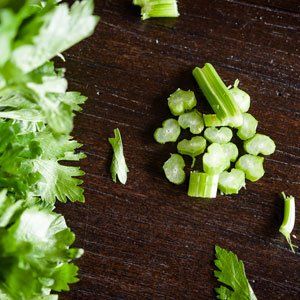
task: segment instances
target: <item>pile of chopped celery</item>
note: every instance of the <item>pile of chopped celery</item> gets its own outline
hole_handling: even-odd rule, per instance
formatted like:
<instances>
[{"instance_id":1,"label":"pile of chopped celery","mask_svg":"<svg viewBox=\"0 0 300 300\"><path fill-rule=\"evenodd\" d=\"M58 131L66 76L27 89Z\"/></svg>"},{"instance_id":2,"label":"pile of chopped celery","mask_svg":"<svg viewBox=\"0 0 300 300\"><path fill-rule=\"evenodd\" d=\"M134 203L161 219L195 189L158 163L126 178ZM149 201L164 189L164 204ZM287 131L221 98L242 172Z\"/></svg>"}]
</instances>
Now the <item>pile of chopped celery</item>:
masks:
<instances>
[{"instance_id":1,"label":"pile of chopped celery","mask_svg":"<svg viewBox=\"0 0 300 300\"><path fill-rule=\"evenodd\" d=\"M189 181L188 195L192 197L216 198L218 190L224 195L238 194L241 189L246 186L246 179L254 182L262 178L265 172L263 167L264 159L263 155L271 155L275 150L275 142L266 135L257 133L258 121L248 111L250 107L250 96L238 87L239 81L235 81L233 87L227 87L211 64L207 63L203 68L195 67L193 74L199 86L215 114L202 114L197 108L197 101L193 91L176 90L168 99L168 106L173 117L162 122L162 127L157 129L154 134L155 140L161 144L178 141L177 148L179 154L172 154L163 167L167 179L174 184L182 184L187 177L184 169L186 164L182 156L188 156L192 160ZM237 146L232 140L235 134L243 145L243 150L239 150ZM179 140L185 129L191 138Z\"/></svg>"}]
</instances>

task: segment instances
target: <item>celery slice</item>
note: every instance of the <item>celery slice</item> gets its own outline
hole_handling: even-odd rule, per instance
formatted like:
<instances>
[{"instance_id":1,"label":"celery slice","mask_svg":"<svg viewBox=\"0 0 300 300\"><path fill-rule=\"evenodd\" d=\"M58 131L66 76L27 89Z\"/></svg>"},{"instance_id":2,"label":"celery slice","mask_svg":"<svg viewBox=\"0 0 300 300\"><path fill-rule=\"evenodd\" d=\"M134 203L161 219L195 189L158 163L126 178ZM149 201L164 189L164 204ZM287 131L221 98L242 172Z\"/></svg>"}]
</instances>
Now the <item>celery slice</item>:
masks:
<instances>
[{"instance_id":1,"label":"celery slice","mask_svg":"<svg viewBox=\"0 0 300 300\"><path fill-rule=\"evenodd\" d=\"M254 155L262 154L265 155L270 155L275 152L276 147L274 141L269 137L265 135L261 134L255 134L252 138L244 142L244 148L247 153Z\"/></svg>"},{"instance_id":2,"label":"celery slice","mask_svg":"<svg viewBox=\"0 0 300 300\"><path fill-rule=\"evenodd\" d=\"M195 109L193 111L185 113L179 116L178 121L179 125L184 129L185 129L189 128L191 133L196 134L200 134L204 128L204 124L203 120L202 115L200 112Z\"/></svg>"},{"instance_id":3,"label":"celery slice","mask_svg":"<svg viewBox=\"0 0 300 300\"><path fill-rule=\"evenodd\" d=\"M162 124L162 128L157 128L154 133L154 137L157 142L161 144L164 144L168 142L175 142L178 138L180 134L181 130L177 120L173 119L166 119Z\"/></svg>"},{"instance_id":4,"label":"celery slice","mask_svg":"<svg viewBox=\"0 0 300 300\"><path fill-rule=\"evenodd\" d=\"M242 124L242 114L231 93L226 86L212 65L207 62L204 67L200 68L196 67L193 71L193 74L199 86L203 92L220 121L230 117L232 123L238 126Z\"/></svg>"},{"instance_id":5,"label":"celery slice","mask_svg":"<svg viewBox=\"0 0 300 300\"><path fill-rule=\"evenodd\" d=\"M174 116L178 116L182 114L186 111L193 109L196 106L197 102L194 92L189 90L188 91L180 90L182 89L178 89L168 97L168 105L171 112Z\"/></svg>"},{"instance_id":6,"label":"celery slice","mask_svg":"<svg viewBox=\"0 0 300 300\"><path fill-rule=\"evenodd\" d=\"M228 160L225 152L220 144L214 143L207 148L207 153L204 154L203 159L203 168L205 173L212 174L219 174L223 171L225 170L228 165Z\"/></svg>"},{"instance_id":7,"label":"celery slice","mask_svg":"<svg viewBox=\"0 0 300 300\"><path fill-rule=\"evenodd\" d=\"M285 237L290 246L291 250L295 253L294 249L295 245L292 244L290 236L293 230L295 222L295 198L292 196L286 196L284 192L282 192L282 196L284 200L284 216L282 224L280 227L279 232L281 232Z\"/></svg>"},{"instance_id":8,"label":"celery slice","mask_svg":"<svg viewBox=\"0 0 300 300\"><path fill-rule=\"evenodd\" d=\"M190 176L188 192L188 196L192 197L211 198L216 198L217 194L217 189L218 185L219 175L212 175L200 172L195 171L191 171L193 172L190 172Z\"/></svg>"},{"instance_id":9,"label":"celery slice","mask_svg":"<svg viewBox=\"0 0 300 300\"><path fill-rule=\"evenodd\" d=\"M226 155L228 160L232 162L235 162L238 156L238 149L236 145L231 142L230 142L221 145Z\"/></svg>"},{"instance_id":10,"label":"celery slice","mask_svg":"<svg viewBox=\"0 0 300 300\"><path fill-rule=\"evenodd\" d=\"M206 145L206 140L201 136L195 136L189 140L185 139L179 142L177 146L178 152L181 154L190 156L193 160L191 168L192 167L193 167L195 163L196 156L200 155L201 154L205 151Z\"/></svg>"},{"instance_id":11,"label":"celery slice","mask_svg":"<svg viewBox=\"0 0 300 300\"><path fill-rule=\"evenodd\" d=\"M250 97L247 93L242 90L238 88L239 82L239 80L237 79L234 84L233 88L229 89L229 91L233 97L235 102L236 102L242 112L246 112L249 110L250 106Z\"/></svg>"},{"instance_id":12,"label":"celery slice","mask_svg":"<svg viewBox=\"0 0 300 300\"><path fill-rule=\"evenodd\" d=\"M152 17L178 17L179 15L177 4L177 0L133 0L133 4L136 5L141 6L141 11L142 19L145 20Z\"/></svg>"},{"instance_id":13,"label":"celery slice","mask_svg":"<svg viewBox=\"0 0 300 300\"><path fill-rule=\"evenodd\" d=\"M183 183L185 180L185 173L184 171L185 163L181 155L177 154L171 154L170 158L164 163L163 168L163 169L168 180L173 183L178 185Z\"/></svg>"},{"instance_id":14,"label":"celery slice","mask_svg":"<svg viewBox=\"0 0 300 300\"><path fill-rule=\"evenodd\" d=\"M236 163L235 167L240 170L244 171L246 178L251 181L254 182L258 180L265 174L263 166L264 159L263 157L255 156L250 154L246 154L242 156L241 156Z\"/></svg>"},{"instance_id":15,"label":"celery slice","mask_svg":"<svg viewBox=\"0 0 300 300\"><path fill-rule=\"evenodd\" d=\"M206 129L204 133L204 136L209 142L214 143L224 144L229 142L232 138L233 134L231 129L226 127L222 127L219 129L214 127L210 127Z\"/></svg>"},{"instance_id":16,"label":"celery slice","mask_svg":"<svg viewBox=\"0 0 300 300\"><path fill-rule=\"evenodd\" d=\"M227 126L228 124L222 120L219 119L216 114L203 114L203 118L205 126L208 127L214 127Z\"/></svg>"},{"instance_id":17,"label":"celery slice","mask_svg":"<svg viewBox=\"0 0 300 300\"><path fill-rule=\"evenodd\" d=\"M245 173L241 170L237 169L233 169L229 172L225 171L220 174L218 186L219 190L226 195L231 194L238 194L239 190L243 187L245 187Z\"/></svg>"},{"instance_id":18,"label":"celery slice","mask_svg":"<svg viewBox=\"0 0 300 300\"><path fill-rule=\"evenodd\" d=\"M254 136L255 135L258 123L258 122L251 114L247 113L243 113L243 124L239 127L238 128L237 136L242 140L246 140Z\"/></svg>"}]
</instances>

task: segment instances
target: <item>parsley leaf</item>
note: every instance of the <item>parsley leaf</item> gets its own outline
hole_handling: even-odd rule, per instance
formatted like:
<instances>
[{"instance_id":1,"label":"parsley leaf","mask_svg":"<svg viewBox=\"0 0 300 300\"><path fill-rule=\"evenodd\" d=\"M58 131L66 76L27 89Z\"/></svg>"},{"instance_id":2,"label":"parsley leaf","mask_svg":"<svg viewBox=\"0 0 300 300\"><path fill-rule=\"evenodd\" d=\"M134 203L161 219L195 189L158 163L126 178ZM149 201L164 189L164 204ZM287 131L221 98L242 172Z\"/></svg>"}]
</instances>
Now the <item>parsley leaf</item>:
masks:
<instances>
[{"instance_id":1,"label":"parsley leaf","mask_svg":"<svg viewBox=\"0 0 300 300\"><path fill-rule=\"evenodd\" d=\"M220 283L225 284L220 287L215 289L217 293L217 299L228 300L230 299L235 300L255 300L257 299L250 285L246 276L243 262L232 252L222 248L218 246L215 247L216 255L216 260L214 261L216 266L219 270L214 271L214 274Z\"/></svg>"},{"instance_id":2,"label":"parsley leaf","mask_svg":"<svg viewBox=\"0 0 300 300\"><path fill-rule=\"evenodd\" d=\"M127 174L129 171L128 167L127 167L123 151L123 146L122 141L121 134L118 128L114 129L114 133L115 137L113 138L109 138L109 143L110 143L112 147L114 152L111 167L111 172L113 181L116 182L118 176L119 181L123 184L126 184L127 178Z\"/></svg>"}]
</instances>

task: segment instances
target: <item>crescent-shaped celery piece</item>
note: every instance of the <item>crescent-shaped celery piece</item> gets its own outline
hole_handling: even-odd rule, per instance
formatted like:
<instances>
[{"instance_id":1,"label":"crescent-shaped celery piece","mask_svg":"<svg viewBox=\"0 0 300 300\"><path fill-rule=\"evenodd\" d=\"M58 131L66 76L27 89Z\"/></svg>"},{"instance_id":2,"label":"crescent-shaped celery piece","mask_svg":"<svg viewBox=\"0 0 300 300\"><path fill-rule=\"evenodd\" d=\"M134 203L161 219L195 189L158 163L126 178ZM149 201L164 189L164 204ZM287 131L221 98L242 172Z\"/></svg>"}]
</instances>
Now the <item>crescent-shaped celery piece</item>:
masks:
<instances>
[{"instance_id":1,"label":"crescent-shaped celery piece","mask_svg":"<svg viewBox=\"0 0 300 300\"><path fill-rule=\"evenodd\" d=\"M218 174L214 175L207 174L202 172L192 171L191 173L190 171L190 176L188 192L188 196L192 197L211 198L216 198L218 185L219 176Z\"/></svg>"},{"instance_id":2,"label":"crescent-shaped celery piece","mask_svg":"<svg viewBox=\"0 0 300 300\"><path fill-rule=\"evenodd\" d=\"M220 174L218 186L219 190L226 195L233 194L238 194L239 190L243 187L245 187L245 174L242 170L236 169L233 168L230 172L225 171Z\"/></svg>"},{"instance_id":3,"label":"crescent-shaped celery piece","mask_svg":"<svg viewBox=\"0 0 300 300\"><path fill-rule=\"evenodd\" d=\"M247 179L253 182L254 182L262 178L265 172L263 166L264 158L262 157L252 155L248 154L244 154L246 155L241 156L236 163L235 168L244 171L246 178Z\"/></svg>"},{"instance_id":4,"label":"crescent-shaped celery piece","mask_svg":"<svg viewBox=\"0 0 300 300\"><path fill-rule=\"evenodd\" d=\"M237 135L241 140L245 140L249 139L255 135L258 124L258 122L251 114L247 113L243 113L243 123L242 125L238 127Z\"/></svg>"},{"instance_id":5,"label":"crescent-shaped celery piece","mask_svg":"<svg viewBox=\"0 0 300 300\"><path fill-rule=\"evenodd\" d=\"M236 102L242 112L246 112L249 110L250 106L250 97L247 93L242 90L238 88L239 82L239 80L237 79L234 84L233 88L229 89L229 91L233 97L235 102Z\"/></svg>"},{"instance_id":6,"label":"crescent-shaped celery piece","mask_svg":"<svg viewBox=\"0 0 300 300\"><path fill-rule=\"evenodd\" d=\"M204 154L203 159L203 168L205 173L212 174L220 174L221 172L225 170L228 165L228 159L226 154L221 144L213 143L207 149L207 153Z\"/></svg>"},{"instance_id":7,"label":"crescent-shaped celery piece","mask_svg":"<svg viewBox=\"0 0 300 300\"><path fill-rule=\"evenodd\" d=\"M185 163L181 155L177 154L171 154L170 158L164 163L163 168L165 175L170 182L178 185L183 183L185 180L185 173L184 171Z\"/></svg>"},{"instance_id":8,"label":"crescent-shaped celery piece","mask_svg":"<svg viewBox=\"0 0 300 300\"><path fill-rule=\"evenodd\" d=\"M276 147L274 141L269 137L265 135L261 134L255 134L252 138L244 142L244 148L247 153L254 155L262 154L265 155L270 155L275 152Z\"/></svg>"},{"instance_id":9,"label":"crescent-shaped celery piece","mask_svg":"<svg viewBox=\"0 0 300 300\"><path fill-rule=\"evenodd\" d=\"M193 111L185 113L179 116L178 121L179 125L184 129L185 129L189 128L191 133L194 134L199 134L203 131L204 127L204 124L202 115L198 110L194 109Z\"/></svg>"},{"instance_id":10,"label":"crescent-shaped celery piece","mask_svg":"<svg viewBox=\"0 0 300 300\"><path fill-rule=\"evenodd\" d=\"M171 112L174 116L178 116L182 114L186 111L192 110L197 104L197 101L194 92L189 90L188 91L180 90L182 89L178 89L168 97L168 105Z\"/></svg>"},{"instance_id":11,"label":"crescent-shaped celery piece","mask_svg":"<svg viewBox=\"0 0 300 300\"><path fill-rule=\"evenodd\" d=\"M208 127L204 132L204 136L209 142L214 143L224 144L229 142L232 138L233 134L231 129L226 127L217 128L213 127Z\"/></svg>"},{"instance_id":12,"label":"crescent-shaped celery piece","mask_svg":"<svg viewBox=\"0 0 300 300\"><path fill-rule=\"evenodd\" d=\"M168 142L175 142L178 138L180 134L181 130L177 120L173 119L167 119L162 123L162 127L161 128L157 128L154 133L154 138L158 143L163 144L167 143Z\"/></svg>"}]
</instances>

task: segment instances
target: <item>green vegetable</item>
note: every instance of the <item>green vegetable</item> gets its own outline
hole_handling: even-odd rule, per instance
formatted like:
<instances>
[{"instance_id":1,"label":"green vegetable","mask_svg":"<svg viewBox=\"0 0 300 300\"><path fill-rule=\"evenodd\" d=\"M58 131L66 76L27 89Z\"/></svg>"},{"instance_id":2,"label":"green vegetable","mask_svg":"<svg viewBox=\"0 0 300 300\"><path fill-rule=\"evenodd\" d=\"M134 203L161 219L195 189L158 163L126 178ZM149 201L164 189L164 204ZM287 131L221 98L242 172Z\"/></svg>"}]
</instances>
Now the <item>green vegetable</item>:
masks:
<instances>
[{"instance_id":1,"label":"green vegetable","mask_svg":"<svg viewBox=\"0 0 300 300\"><path fill-rule=\"evenodd\" d=\"M240 139L245 140L249 139L255 135L258 123L258 122L251 114L247 113L243 113L243 123L242 125L238 127L237 135Z\"/></svg>"},{"instance_id":2,"label":"green vegetable","mask_svg":"<svg viewBox=\"0 0 300 300\"><path fill-rule=\"evenodd\" d=\"M206 141L203 137L199 136L195 136L189 140L185 139L179 142L177 146L177 149L180 154L187 155L191 157L193 159L192 166L193 168L195 161L196 157L204 152L206 147Z\"/></svg>"},{"instance_id":3,"label":"green vegetable","mask_svg":"<svg viewBox=\"0 0 300 300\"><path fill-rule=\"evenodd\" d=\"M243 171L236 169L231 169L231 171L229 172L225 171L220 174L220 176L218 186L219 190L226 195L231 194L238 194L239 190L243 187L245 187L245 174Z\"/></svg>"},{"instance_id":4,"label":"green vegetable","mask_svg":"<svg viewBox=\"0 0 300 300\"><path fill-rule=\"evenodd\" d=\"M185 163L181 155L177 154L171 154L170 158L164 163L163 168L165 175L169 181L173 183L178 185L183 183L185 180L185 173L184 171Z\"/></svg>"},{"instance_id":5,"label":"green vegetable","mask_svg":"<svg viewBox=\"0 0 300 300\"><path fill-rule=\"evenodd\" d=\"M231 93L226 86L212 65L207 62L204 67L200 68L196 67L193 71L193 74L199 86L203 92L217 116L221 121L225 119L230 118L232 123L238 126L242 124L242 114Z\"/></svg>"},{"instance_id":6,"label":"green vegetable","mask_svg":"<svg viewBox=\"0 0 300 300\"><path fill-rule=\"evenodd\" d=\"M212 198L216 198L218 185L219 175L212 175L195 171L191 171L193 172L190 172L190 178L189 182L188 195L191 197Z\"/></svg>"},{"instance_id":7,"label":"green vegetable","mask_svg":"<svg viewBox=\"0 0 300 300\"><path fill-rule=\"evenodd\" d=\"M122 141L121 134L118 128L114 129L114 133L115 137L113 138L109 138L108 140L112 147L114 152L110 170L111 170L111 173L113 181L116 182L118 177L119 181L123 184L126 184L127 178L127 174L129 171L128 167L127 167L123 151L123 146Z\"/></svg>"},{"instance_id":8,"label":"green vegetable","mask_svg":"<svg viewBox=\"0 0 300 300\"><path fill-rule=\"evenodd\" d=\"M275 152L275 148L276 148L274 141L269 137L265 135L261 134L255 134L252 138L244 142L244 148L247 153L254 155L262 154L265 155L269 155Z\"/></svg>"},{"instance_id":9,"label":"green vegetable","mask_svg":"<svg viewBox=\"0 0 300 300\"><path fill-rule=\"evenodd\" d=\"M141 7L141 11L142 19L145 20L149 18L156 17L178 17L179 15L177 4L177 0L133 0L133 4Z\"/></svg>"},{"instance_id":10,"label":"green vegetable","mask_svg":"<svg viewBox=\"0 0 300 300\"><path fill-rule=\"evenodd\" d=\"M215 247L216 255L216 259L214 262L218 270L213 271L215 276L223 285L215 289L217 294L217 298L223 300L233 299L240 300L255 300L257 299L252 289L246 276L243 262L232 252L222 248L218 246Z\"/></svg>"},{"instance_id":11,"label":"green vegetable","mask_svg":"<svg viewBox=\"0 0 300 300\"><path fill-rule=\"evenodd\" d=\"M208 127L215 127L226 126L228 125L223 119L223 121L218 118L216 114L203 114L203 118L205 126Z\"/></svg>"},{"instance_id":12,"label":"green vegetable","mask_svg":"<svg viewBox=\"0 0 300 300\"><path fill-rule=\"evenodd\" d=\"M173 119L166 119L162 124L162 128L157 128L154 133L154 138L158 143L163 144L167 143L168 142L175 142L178 138L180 134L181 130L177 120Z\"/></svg>"},{"instance_id":13,"label":"green vegetable","mask_svg":"<svg viewBox=\"0 0 300 300\"><path fill-rule=\"evenodd\" d=\"M246 178L247 179L253 182L254 182L260 179L265 174L263 166L264 159L265 158L248 154L247 154L242 156L241 156L236 163L235 167L240 170L244 171Z\"/></svg>"},{"instance_id":14,"label":"green vegetable","mask_svg":"<svg viewBox=\"0 0 300 300\"><path fill-rule=\"evenodd\" d=\"M203 168L205 173L212 174L220 174L226 167L228 163L228 159L226 154L221 145L216 143L212 143L207 149L207 153L204 154L203 159Z\"/></svg>"},{"instance_id":15,"label":"green vegetable","mask_svg":"<svg viewBox=\"0 0 300 300\"><path fill-rule=\"evenodd\" d=\"M293 230L295 222L295 198L292 196L286 196L284 192L282 192L282 196L284 200L284 216L282 224L280 227L279 231L283 234L290 246L291 250L295 253L294 249L295 245L292 244L291 240L291 236L290 236Z\"/></svg>"},{"instance_id":16,"label":"green vegetable","mask_svg":"<svg viewBox=\"0 0 300 300\"><path fill-rule=\"evenodd\" d=\"M231 142L230 142L221 145L229 161L234 162L235 162L238 156L238 149L236 145Z\"/></svg>"},{"instance_id":17,"label":"green vegetable","mask_svg":"<svg viewBox=\"0 0 300 300\"><path fill-rule=\"evenodd\" d=\"M168 105L171 112L174 116L178 116L182 114L186 111L193 109L196 106L197 102L194 92L189 90L190 91L186 91L179 89L177 89L168 99Z\"/></svg>"},{"instance_id":18,"label":"green vegetable","mask_svg":"<svg viewBox=\"0 0 300 300\"><path fill-rule=\"evenodd\" d=\"M184 129L185 129L189 128L191 133L194 134L199 134L203 131L204 127L204 123L203 121L202 114L198 111L195 108L193 111L185 113L179 116L178 121L179 125Z\"/></svg>"},{"instance_id":19,"label":"green vegetable","mask_svg":"<svg viewBox=\"0 0 300 300\"><path fill-rule=\"evenodd\" d=\"M232 138L233 135L232 130L226 127L221 127L220 129L213 127L209 127L211 128L207 128L204 133L204 136L209 142L214 143L224 144L229 142Z\"/></svg>"},{"instance_id":20,"label":"green vegetable","mask_svg":"<svg viewBox=\"0 0 300 300\"><path fill-rule=\"evenodd\" d=\"M236 102L242 112L244 112L244 113L248 111L250 107L250 97L247 93L242 90L238 88L239 82L239 80L237 79L234 84L233 88L229 89L229 91L233 97L235 102Z\"/></svg>"}]
</instances>

